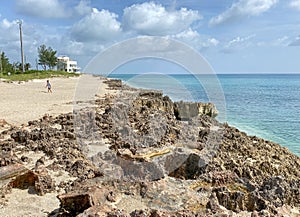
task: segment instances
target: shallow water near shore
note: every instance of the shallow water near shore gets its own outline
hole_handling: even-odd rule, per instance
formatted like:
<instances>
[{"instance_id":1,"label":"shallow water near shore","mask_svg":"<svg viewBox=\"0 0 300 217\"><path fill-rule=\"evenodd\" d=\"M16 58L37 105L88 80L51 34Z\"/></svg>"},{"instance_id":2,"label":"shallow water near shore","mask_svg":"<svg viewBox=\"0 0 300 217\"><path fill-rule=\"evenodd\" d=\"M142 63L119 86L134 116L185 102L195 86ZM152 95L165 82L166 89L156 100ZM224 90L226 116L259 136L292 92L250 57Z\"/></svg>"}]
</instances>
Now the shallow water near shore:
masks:
<instances>
[{"instance_id":1,"label":"shallow water near shore","mask_svg":"<svg viewBox=\"0 0 300 217\"><path fill-rule=\"evenodd\" d=\"M300 157L300 74L219 74L217 78L222 88L225 97L226 109L226 114L221 114L222 120L226 120L229 124L234 126L250 135L255 135L281 144ZM214 98L214 93L206 93L207 89L204 88L208 83L217 81L212 78L216 75L199 75L195 76L190 74L176 74L172 75L152 74L139 75L133 74L110 74L109 77L121 79L129 85L136 87L156 89L163 90L164 94L170 96L172 100L177 101L181 100L186 101L199 101L206 102L210 101L216 104L220 104L219 99Z\"/></svg>"}]
</instances>

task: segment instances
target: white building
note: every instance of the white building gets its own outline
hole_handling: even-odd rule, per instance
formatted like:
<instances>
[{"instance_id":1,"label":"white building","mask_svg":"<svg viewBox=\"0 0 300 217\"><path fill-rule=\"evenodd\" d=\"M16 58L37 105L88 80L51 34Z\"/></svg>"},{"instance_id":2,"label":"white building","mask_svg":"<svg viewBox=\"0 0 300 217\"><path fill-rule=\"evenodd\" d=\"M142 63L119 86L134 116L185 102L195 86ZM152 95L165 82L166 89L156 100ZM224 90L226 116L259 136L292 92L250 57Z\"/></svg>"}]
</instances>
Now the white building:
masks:
<instances>
[{"instance_id":1,"label":"white building","mask_svg":"<svg viewBox=\"0 0 300 217\"><path fill-rule=\"evenodd\" d=\"M57 58L57 70L59 71L63 71L73 73L71 72L76 73L80 73L80 69L77 65L77 61L70 60L70 58L66 56L61 56Z\"/></svg>"}]
</instances>

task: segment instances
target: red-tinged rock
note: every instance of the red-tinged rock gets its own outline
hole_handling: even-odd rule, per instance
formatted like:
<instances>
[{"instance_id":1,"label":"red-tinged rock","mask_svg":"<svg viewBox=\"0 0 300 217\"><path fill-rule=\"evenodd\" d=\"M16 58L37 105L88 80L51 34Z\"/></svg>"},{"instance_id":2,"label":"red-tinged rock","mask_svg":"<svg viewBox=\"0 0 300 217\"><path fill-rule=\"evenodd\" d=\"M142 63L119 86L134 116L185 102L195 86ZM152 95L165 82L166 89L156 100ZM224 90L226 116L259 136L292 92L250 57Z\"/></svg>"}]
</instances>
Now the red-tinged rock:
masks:
<instances>
[{"instance_id":1,"label":"red-tinged rock","mask_svg":"<svg viewBox=\"0 0 300 217\"><path fill-rule=\"evenodd\" d=\"M16 176L16 178L11 181L9 185L13 188L26 189L30 187L31 186L35 186L35 182L38 180L38 176L33 171L29 170L24 173L20 175Z\"/></svg>"},{"instance_id":2,"label":"red-tinged rock","mask_svg":"<svg viewBox=\"0 0 300 217\"><path fill-rule=\"evenodd\" d=\"M13 165L3 166L5 167L0 167L0 180L4 180L15 177L19 175L21 175L28 172L29 171L24 165L20 164L11 164Z\"/></svg>"},{"instance_id":3,"label":"red-tinged rock","mask_svg":"<svg viewBox=\"0 0 300 217\"><path fill-rule=\"evenodd\" d=\"M26 189L30 187L34 187L35 191L41 196L53 190L55 186L53 181L51 177L46 170L44 173L38 173L34 172L31 170L27 169L24 165L20 164L13 164L15 165L11 165L4 167L0 167L0 180L8 180L8 184L6 185L10 188L13 188Z\"/></svg>"},{"instance_id":4,"label":"red-tinged rock","mask_svg":"<svg viewBox=\"0 0 300 217\"><path fill-rule=\"evenodd\" d=\"M102 188L101 188L94 186L87 191L85 192L75 192L59 195L58 198L60 200L61 206L60 204L61 209L71 215L76 215L93 206L103 204L106 200L109 193L108 189Z\"/></svg>"}]
</instances>

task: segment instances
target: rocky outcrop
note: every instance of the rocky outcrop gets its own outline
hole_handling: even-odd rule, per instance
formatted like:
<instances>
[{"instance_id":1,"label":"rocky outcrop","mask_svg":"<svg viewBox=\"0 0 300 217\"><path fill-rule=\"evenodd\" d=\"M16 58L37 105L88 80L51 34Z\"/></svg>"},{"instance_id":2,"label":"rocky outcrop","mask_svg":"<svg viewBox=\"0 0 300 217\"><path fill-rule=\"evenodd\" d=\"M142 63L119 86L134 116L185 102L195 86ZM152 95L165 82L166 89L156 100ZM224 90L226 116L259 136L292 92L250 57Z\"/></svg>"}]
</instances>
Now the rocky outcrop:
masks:
<instances>
[{"instance_id":1,"label":"rocky outcrop","mask_svg":"<svg viewBox=\"0 0 300 217\"><path fill-rule=\"evenodd\" d=\"M72 193L68 193L57 196L61 203L61 207L65 210L65 214L69 215L70 216L74 216L81 213L87 209L96 205L101 204L105 202L109 194L109 193L108 189L95 186L92 187L87 189L82 189L79 191Z\"/></svg>"},{"instance_id":2,"label":"rocky outcrop","mask_svg":"<svg viewBox=\"0 0 300 217\"><path fill-rule=\"evenodd\" d=\"M118 79L109 79L102 81L108 85L110 89L117 90L122 88L122 81Z\"/></svg>"},{"instance_id":3,"label":"rocky outcrop","mask_svg":"<svg viewBox=\"0 0 300 217\"><path fill-rule=\"evenodd\" d=\"M160 91L153 91L155 90L149 91L141 90L137 90L138 95L134 98L134 100L132 104L132 106L143 111L145 109L158 110L163 111L167 113L173 113L174 108L174 104L168 96L163 96L163 93Z\"/></svg>"},{"instance_id":4,"label":"rocky outcrop","mask_svg":"<svg viewBox=\"0 0 300 217\"><path fill-rule=\"evenodd\" d=\"M0 140L1 156L0 180L3 168L14 167L17 163L28 167L25 172L11 171L2 176L16 187L27 187L26 182L41 195L56 191L62 206L58 214L62 216L227 216L299 216L300 198L300 159L279 145L256 137L251 137L233 127L220 123L213 118L218 113L212 104L173 102L159 91L145 91L123 87L119 82L109 81L110 88L121 90L119 95L109 96L96 100L96 108L86 108L56 117L46 116L39 120L32 121L22 128L10 127L1 133L2 138L8 138ZM54 183L53 173L67 174L71 179ZM32 159L28 153L43 153L44 157ZM9 189L4 186L1 192L4 198Z\"/></svg>"},{"instance_id":5,"label":"rocky outcrop","mask_svg":"<svg viewBox=\"0 0 300 217\"><path fill-rule=\"evenodd\" d=\"M55 185L51 177L46 169L41 169L41 168L35 171L33 171L25 167L24 165L20 164L13 164L4 167L0 167L0 175L1 187L5 189L6 191L9 189L13 188L26 189L33 188L36 193L41 196L42 196L46 193L52 192L55 188ZM6 181L7 184L3 185Z\"/></svg>"},{"instance_id":6,"label":"rocky outcrop","mask_svg":"<svg viewBox=\"0 0 300 217\"><path fill-rule=\"evenodd\" d=\"M192 102L185 102L181 101L179 102L175 102L174 105L174 112L177 119L182 121L189 120L195 117L202 115L206 115L214 118L215 117L218 115L218 112L214 104L210 103Z\"/></svg>"}]
</instances>

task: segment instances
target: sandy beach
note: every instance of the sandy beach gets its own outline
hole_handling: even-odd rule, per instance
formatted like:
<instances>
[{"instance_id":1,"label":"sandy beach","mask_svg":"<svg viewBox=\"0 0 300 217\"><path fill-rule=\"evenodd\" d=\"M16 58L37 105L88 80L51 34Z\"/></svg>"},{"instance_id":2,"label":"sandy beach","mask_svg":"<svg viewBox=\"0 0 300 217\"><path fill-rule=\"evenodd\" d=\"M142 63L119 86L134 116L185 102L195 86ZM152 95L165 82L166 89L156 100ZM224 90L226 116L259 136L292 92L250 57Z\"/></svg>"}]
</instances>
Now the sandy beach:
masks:
<instances>
[{"instance_id":1,"label":"sandy beach","mask_svg":"<svg viewBox=\"0 0 300 217\"><path fill-rule=\"evenodd\" d=\"M52 89L52 93L47 93L46 82L47 79L39 80L34 80L26 82L10 82L0 81L0 90L1 94L0 103L0 120L16 126L26 125L29 121L36 120L42 117L46 114L55 116L66 113L72 112L74 107L74 100L84 101L94 98L96 93L99 98L107 93L113 93L113 90L108 90L106 85L101 78L90 75L82 75L78 77L62 78L50 78ZM45 196L41 197L36 194L31 194L28 189L14 189L7 197L7 201L6 206L0 208L0 216L47 216L50 212L59 207L59 203L56 193L49 193ZM27 154L35 161L25 166L30 169L34 169L34 164L37 159L45 155L41 152ZM53 174L53 177L56 181L63 176ZM68 179L69 175L63 178Z\"/></svg>"},{"instance_id":2,"label":"sandy beach","mask_svg":"<svg viewBox=\"0 0 300 217\"><path fill-rule=\"evenodd\" d=\"M52 86L52 93L47 93L46 82L47 79L41 80L36 80L25 82L18 82L8 83L0 80L0 91L1 95L0 102L0 119L3 119L10 124L17 125L25 124L29 121L38 119L47 114L55 116L64 113L73 112L73 103L78 83L83 83L87 84L91 83L98 88L97 93L100 96L108 92L107 85L103 83L101 79L90 75L81 75L80 77L60 78L53 78L49 79ZM96 92L89 93L94 96ZM77 93L77 98L80 97ZM84 96L86 98L86 91Z\"/></svg>"}]
</instances>

